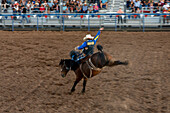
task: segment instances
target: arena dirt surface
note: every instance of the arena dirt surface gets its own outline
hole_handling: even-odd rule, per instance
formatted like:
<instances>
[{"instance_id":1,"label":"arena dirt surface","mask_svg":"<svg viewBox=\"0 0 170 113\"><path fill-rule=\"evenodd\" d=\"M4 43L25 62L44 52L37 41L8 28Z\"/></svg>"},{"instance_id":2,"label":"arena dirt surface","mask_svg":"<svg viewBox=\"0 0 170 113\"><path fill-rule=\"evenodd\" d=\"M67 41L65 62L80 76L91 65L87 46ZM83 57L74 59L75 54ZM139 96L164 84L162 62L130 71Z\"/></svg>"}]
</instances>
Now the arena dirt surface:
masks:
<instances>
[{"instance_id":1,"label":"arena dirt surface","mask_svg":"<svg viewBox=\"0 0 170 113\"><path fill-rule=\"evenodd\" d=\"M115 32L103 31L97 43L103 45L105 51L112 55L114 58L122 61L127 60L131 63L127 66L105 67L100 74L88 80L85 94L81 94L82 84L82 80L78 85L75 92L70 95L69 93L75 79L75 76L73 72L69 72L65 79L60 76L60 69L58 65L61 58L69 58L69 52L76 46L82 43L82 38L89 32L61 32L43 31L39 32L33 31L22 31L18 32L0 31L0 107L0 113L166 113L170 112L170 32ZM94 31L90 34L95 35L98 31Z\"/></svg>"}]
</instances>

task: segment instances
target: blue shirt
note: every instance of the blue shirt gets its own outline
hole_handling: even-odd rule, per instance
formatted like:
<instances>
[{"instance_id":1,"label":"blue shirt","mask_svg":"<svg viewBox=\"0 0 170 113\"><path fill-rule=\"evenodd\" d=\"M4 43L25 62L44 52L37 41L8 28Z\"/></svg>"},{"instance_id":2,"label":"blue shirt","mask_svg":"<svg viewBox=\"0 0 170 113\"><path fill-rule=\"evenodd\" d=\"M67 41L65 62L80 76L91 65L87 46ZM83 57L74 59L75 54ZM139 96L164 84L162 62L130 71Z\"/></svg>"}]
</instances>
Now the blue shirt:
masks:
<instances>
[{"instance_id":1,"label":"blue shirt","mask_svg":"<svg viewBox=\"0 0 170 113\"><path fill-rule=\"evenodd\" d=\"M88 7L87 6L83 6L83 11L87 11Z\"/></svg>"},{"instance_id":2,"label":"blue shirt","mask_svg":"<svg viewBox=\"0 0 170 113\"><path fill-rule=\"evenodd\" d=\"M67 6L63 6L63 10L64 12L67 8Z\"/></svg>"},{"instance_id":3,"label":"blue shirt","mask_svg":"<svg viewBox=\"0 0 170 113\"><path fill-rule=\"evenodd\" d=\"M50 8L55 4L51 2L50 2L48 4Z\"/></svg>"},{"instance_id":4,"label":"blue shirt","mask_svg":"<svg viewBox=\"0 0 170 113\"><path fill-rule=\"evenodd\" d=\"M93 40L89 40L84 42L81 46L78 47L78 50L84 49L82 48L89 46L87 45L91 44L95 45L98 39L101 32L100 30L99 30L96 36L95 36Z\"/></svg>"}]
</instances>

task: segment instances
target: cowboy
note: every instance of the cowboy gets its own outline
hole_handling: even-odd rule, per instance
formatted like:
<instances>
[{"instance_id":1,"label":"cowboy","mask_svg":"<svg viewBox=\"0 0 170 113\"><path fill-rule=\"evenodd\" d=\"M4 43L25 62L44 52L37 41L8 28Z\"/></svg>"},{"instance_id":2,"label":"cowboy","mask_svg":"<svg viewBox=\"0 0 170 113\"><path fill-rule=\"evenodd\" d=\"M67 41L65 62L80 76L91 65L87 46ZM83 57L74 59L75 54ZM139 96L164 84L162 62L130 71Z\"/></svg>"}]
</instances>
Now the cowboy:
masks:
<instances>
[{"instance_id":1,"label":"cowboy","mask_svg":"<svg viewBox=\"0 0 170 113\"><path fill-rule=\"evenodd\" d=\"M96 43L98 39L101 32L104 28L100 28L96 36L94 37L93 37L89 34L85 35L87 36L82 39L85 41L81 46L79 46L75 47L75 50L78 51L82 50L82 53L86 55L84 56L92 55L94 51L94 46Z\"/></svg>"}]
</instances>

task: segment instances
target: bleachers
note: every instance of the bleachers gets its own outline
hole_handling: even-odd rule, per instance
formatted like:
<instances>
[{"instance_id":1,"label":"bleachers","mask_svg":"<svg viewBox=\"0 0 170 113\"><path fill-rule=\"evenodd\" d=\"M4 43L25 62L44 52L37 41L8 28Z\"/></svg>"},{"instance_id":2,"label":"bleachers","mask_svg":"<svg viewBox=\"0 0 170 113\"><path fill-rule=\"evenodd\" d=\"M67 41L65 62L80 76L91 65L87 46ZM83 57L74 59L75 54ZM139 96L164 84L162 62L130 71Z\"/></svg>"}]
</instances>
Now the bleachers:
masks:
<instances>
[{"instance_id":1,"label":"bleachers","mask_svg":"<svg viewBox=\"0 0 170 113\"><path fill-rule=\"evenodd\" d=\"M88 17L89 16L85 15L81 18L81 15L75 16L71 16L64 18L64 24L61 20L61 16L59 19L56 15L54 16L50 15L52 16L45 17L43 16L38 18L38 25L41 26L71 26L69 27L78 26L76 27L86 26L86 27L90 25L91 26L99 27L102 26L114 26L122 26L120 25L127 26L142 26L143 24L143 18L137 19L127 18L129 17L123 18L127 20L122 23L123 24L119 23L118 25L116 15L110 15L108 14L113 14L117 12L121 7L124 12L124 0L109 0L108 3L109 4L107 9L103 9L98 12L100 13L107 14L109 15L101 15L99 18L96 14L96 16L90 16L90 20L89 22ZM37 17L32 16L30 17L29 18L29 22L28 24L25 18L22 22L22 18L21 15L18 19L14 20L14 26L36 26L37 24ZM160 26L160 24L162 24L163 17L159 16L155 17L147 16L149 17L145 18L145 25L156 27ZM2 22L0 22L0 26L11 26L12 24L12 20L10 16L9 16L7 20L6 20L4 16ZM8 12L12 12L12 8L8 8ZM160 20L161 18L161 22Z\"/></svg>"}]
</instances>

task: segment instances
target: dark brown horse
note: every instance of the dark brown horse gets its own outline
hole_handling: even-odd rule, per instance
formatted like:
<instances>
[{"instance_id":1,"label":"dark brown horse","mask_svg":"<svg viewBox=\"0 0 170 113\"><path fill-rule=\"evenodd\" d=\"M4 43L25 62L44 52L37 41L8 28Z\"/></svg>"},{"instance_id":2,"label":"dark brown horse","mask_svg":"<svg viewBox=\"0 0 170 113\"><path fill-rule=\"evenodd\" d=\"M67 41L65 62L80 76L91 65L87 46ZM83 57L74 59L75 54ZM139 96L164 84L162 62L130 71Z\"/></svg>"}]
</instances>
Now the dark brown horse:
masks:
<instances>
[{"instance_id":1,"label":"dark brown horse","mask_svg":"<svg viewBox=\"0 0 170 113\"><path fill-rule=\"evenodd\" d=\"M95 75L99 74L104 66L109 66L124 65L128 65L128 63L126 60L125 62L115 61L110 55L103 51L102 50L102 46L98 45L97 47L99 51L91 56L87 56L86 58L81 61L81 63L78 63L73 60L69 59L62 59L59 64L61 67L61 76L64 77L66 76L70 69L74 71L76 75L76 79L73 86L71 90L71 92L74 92L77 84L80 80L84 79L83 84L83 86L82 93L86 92L85 91L86 83L88 78L94 77Z\"/></svg>"}]
</instances>

